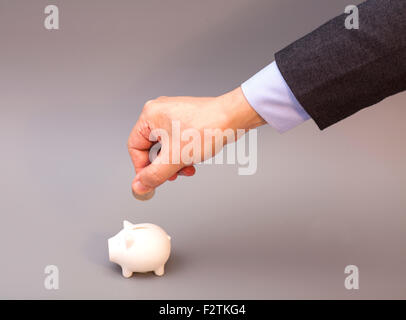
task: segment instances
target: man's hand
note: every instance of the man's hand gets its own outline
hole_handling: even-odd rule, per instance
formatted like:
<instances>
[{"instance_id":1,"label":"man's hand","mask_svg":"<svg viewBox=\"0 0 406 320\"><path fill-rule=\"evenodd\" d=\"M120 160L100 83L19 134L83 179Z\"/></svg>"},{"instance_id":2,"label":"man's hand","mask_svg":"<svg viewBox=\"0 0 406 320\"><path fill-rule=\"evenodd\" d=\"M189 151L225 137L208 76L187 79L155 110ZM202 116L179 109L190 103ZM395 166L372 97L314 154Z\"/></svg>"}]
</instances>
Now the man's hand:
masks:
<instances>
[{"instance_id":1,"label":"man's hand","mask_svg":"<svg viewBox=\"0 0 406 320\"><path fill-rule=\"evenodd\" d=\"M146 103L140 116L130 135L128 142L128 149L136 172L136 176L132 184L133 192L139 195L151 192L158 186L168 180L175 180L178 175L193 176L195 172L194 164L198 163L211 157L218 153L226 143L236 140L235 135L237 129L243 129L247 130L261 125L265 122L248 103L243 94L241 88L236 89L219 97L160 97ZM189 151L185 149L190 142L180 138L193 132L200 134L200 150L193 149ZM204 138L206 129L214 129L222 140L220 144L221 148L215 148L215 143ZM150 150L159 141L161 150L156 158L150 161ZM222 133L227 132L232 134L231 140L226 140ZM189 157L184 157L184 150Z\"/></svg>"}]
</instances>

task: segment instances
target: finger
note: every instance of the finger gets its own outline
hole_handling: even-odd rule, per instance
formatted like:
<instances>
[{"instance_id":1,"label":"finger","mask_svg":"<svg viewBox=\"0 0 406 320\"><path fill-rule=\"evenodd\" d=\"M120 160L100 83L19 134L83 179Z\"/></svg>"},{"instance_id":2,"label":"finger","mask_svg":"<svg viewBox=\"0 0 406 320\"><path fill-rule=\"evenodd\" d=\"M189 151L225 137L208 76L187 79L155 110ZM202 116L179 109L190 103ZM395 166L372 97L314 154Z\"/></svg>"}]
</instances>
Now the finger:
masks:
<instances>
[{"instance_id":1,"label":"finger","mask_svg":"<svg viewBox=\"0 0 406 320\"><path fill-rule=\"evenodd\" d=\"M195 174L196 170L194 166L187 166L189 167L182 168L178 173L179 175L186 176L193 176Z\"/></svg>"},{"instance_id":2,"label":"finger","mask_svg":"<svg viewBox=\"0 0 406 320\"><path fill-rule=\"evenodd\" d=\"M163 163L161 153L153 162L144 168L138 173L135 178L132 186L135 193L139 194L143 194L147 193L151 191L166 181L178 172L182 168L181 164L169 164Z\"/></svg>"},{"instance_id":3,"label":"finger","mask_svg":"<svg viewBox=\"0 0 406 320\"><path fill-rule=\"evenodd\" d=\"M128 141L128 150L136 172L150 164L149 157L149 150L155 142L149 140L149 136L151 131L146 121L144 121L141 117L133 128L130 134Z\"/></svg>"},{"instance_id":4,"label":"finger","mask_svg":"<svg viewBox=\"0 0 406 320\"><path fill-rule=\"evenodd\" d=\"M178 173L175 174L167 180L172 181L176 180L176 179L178 175Z\"/></svg>"},{"instance_id":5,"label":"finger","mask_svg":"<svg viewBox=\"0 0 406 320\"><path fill-rule=\"evenodd\" d=\"M150 164L149 155L149 151L146 151L134 149L128 149L129 153L136 173L139 173L142 169Z\"/></svg>"}]
</instances>

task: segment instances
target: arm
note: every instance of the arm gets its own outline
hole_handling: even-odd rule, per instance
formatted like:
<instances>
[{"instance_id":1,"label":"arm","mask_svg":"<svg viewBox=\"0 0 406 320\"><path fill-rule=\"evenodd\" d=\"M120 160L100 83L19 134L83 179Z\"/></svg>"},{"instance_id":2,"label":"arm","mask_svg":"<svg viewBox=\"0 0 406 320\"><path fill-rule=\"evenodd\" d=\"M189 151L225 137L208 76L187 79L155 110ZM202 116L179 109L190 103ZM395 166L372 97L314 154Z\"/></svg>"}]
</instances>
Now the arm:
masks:
<instances>
[{"instance_id":1,"label":"arm","mask_svg":"<svg viewBox=\"0 0 406 320\"><path fill-rule=\"evenodd\" d=\"M345 26L345 14L339 16L302 38L276 54L276 62L286 82L301 105L313 119L321 130L347 117L364 108L372 105L391 95L406 90L406 0L368 0L359 6L359 15L360 25L359 29L347 30Z\"/></svg>"},{"instance_id":2,"label":"arm","mask_svg":"<svg viewBox=\"0 0 406 320\"><path fill-rule=\"evenodd\" d=\"M162 97L146 103L140 117L129 138L128 147L136 172L132 187L135 194L146 194L168 180L174 180L179 175L192 176L195 171L193 165L221 150L195 158L193 163L163 163L159 156L151 163L148 157L149 151L154 144L150 139L151 131L155 128L162 128L169 133L169 139L162 141L162 149L172 152L182 152L183 144L175 151L171 143L172 132L171 121L175 120L180 121L180 131L195 128L201 131L206 128L218 128L224 132L228 127L233 130L254 128L267 122L281 132L288 130L312 117L320 128L323 129L340 120L395 93L406 90L406 0L369 0L359 7L361 25L359 30L345 30L345 15L339 16L276 54L276 62L265 68L238 88L220 97L206 98L181 97L175 98Z\"/></svg>"}]
</instances>

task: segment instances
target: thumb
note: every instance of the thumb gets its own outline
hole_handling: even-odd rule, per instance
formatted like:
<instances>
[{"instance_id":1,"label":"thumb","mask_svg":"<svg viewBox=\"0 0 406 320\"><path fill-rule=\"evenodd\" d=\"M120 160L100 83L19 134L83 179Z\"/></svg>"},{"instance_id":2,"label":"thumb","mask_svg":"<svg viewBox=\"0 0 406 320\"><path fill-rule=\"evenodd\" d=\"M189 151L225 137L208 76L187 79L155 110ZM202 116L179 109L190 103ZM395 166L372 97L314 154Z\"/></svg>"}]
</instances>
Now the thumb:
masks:
<instances>
[{"instance_id":1,"label":"thumb","mask_svg":"<svg viewBox=\"0 0 406 320\"><path fill-rule=\"evenodd\" d=\"M163 163L162 158L160 153L152 163L142 169L137 173L132 185L133 191L137 194L142 195L151 191L166 181L175 174L182 168L182 164L171 164Z\"/></svg>"}]
</instances>

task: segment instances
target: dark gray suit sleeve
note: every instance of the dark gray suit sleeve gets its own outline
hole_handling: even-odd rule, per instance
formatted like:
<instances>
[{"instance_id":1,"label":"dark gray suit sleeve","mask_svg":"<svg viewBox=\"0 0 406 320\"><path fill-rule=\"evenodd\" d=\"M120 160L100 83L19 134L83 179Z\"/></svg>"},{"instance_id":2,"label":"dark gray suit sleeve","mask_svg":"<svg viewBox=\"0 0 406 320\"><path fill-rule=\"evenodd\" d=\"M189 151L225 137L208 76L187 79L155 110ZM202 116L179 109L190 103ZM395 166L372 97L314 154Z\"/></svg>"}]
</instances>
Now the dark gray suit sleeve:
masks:
<instances>
[{"instance_id":1,"label":"dark gray suit sleeve","mask_svg":"<svg viewBox=\"0 0 406 320\"><path fill-rule=\"evenodd\" d=\"M406 90L406 0L369 0L359 5L359 29L349 30L345 28L345 20L348 15L344 14L335 18L276 54L276 62L284 78L299 102L321 129L325 128L347 117L364 108L374 104L393 94Z\"/></svg>"}]
</instances>

